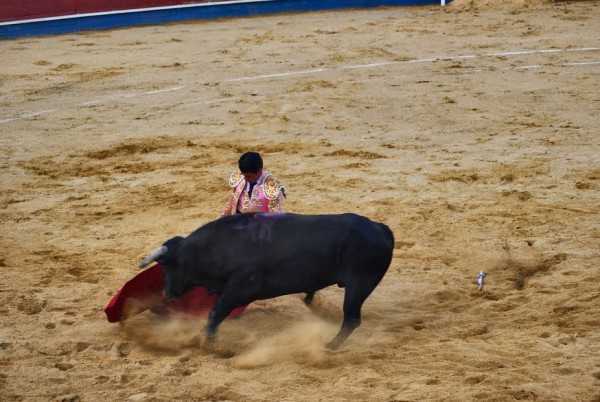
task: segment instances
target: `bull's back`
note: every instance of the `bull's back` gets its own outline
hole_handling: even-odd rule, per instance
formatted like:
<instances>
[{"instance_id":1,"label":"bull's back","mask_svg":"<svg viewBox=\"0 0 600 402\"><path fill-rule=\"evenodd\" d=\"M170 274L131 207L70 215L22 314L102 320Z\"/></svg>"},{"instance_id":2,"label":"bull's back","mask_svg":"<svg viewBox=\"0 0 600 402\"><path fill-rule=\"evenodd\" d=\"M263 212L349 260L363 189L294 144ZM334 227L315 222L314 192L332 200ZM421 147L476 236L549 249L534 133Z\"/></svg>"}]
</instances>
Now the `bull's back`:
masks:
<instances>
[{"instance_id":1,"label":"bull's back","mask_svg":"<svg viewBox=\"0 0 600 402\"><path fill-rule=\"evenodd\" d=\"M314 253L324 256L331 255L350 242L371 247L386 248L390 253L393 249L394 239L391 230L385 225L356 214L307 215L288 213L248 213L223 218L210 223L199 229L191 235L189 241L198 242L199 238L208 251L216 251L220 253L219 257L240 253L268 255L274 257L281 255L294 256L299 254Z\"/></svg>"},{"instance_id":2,"label":"bull's back","mask_svg":"<svg viewBox=\"0 0 600 402\"><path fill-rule=\"evenodd\" d=\"M264 271L271 275L288 275L297 280L301 277L312 277L324 281L335 280L344 261L356 257L362 259L384 255L390 260L393 249L393 234L386 225L372 221L365 217L355 214L307 215L288 213L249 213L222 218L205 225L186 238L186 243L191 247L185 247L196 252L194 259L200 259L213 266L219 272L251 268Z\"/></svg>"},{"instance_id":3,"label":"bull's back","mask_svg":"<svg viewBox=\"0 0 600 402\"><path fill-rule=\"evenodd\" d=\"M390 228L386 225L352 213L336 215L301 215L289 214L273 232L273 243L269 243L268 249L263 250L264 254L286 267L290 267L300 277L319 278L328 283L343 283L350 276L364 276L381 279L387 270L392 260L394 244L394 237Z\"/></svg>"}]
</instances>

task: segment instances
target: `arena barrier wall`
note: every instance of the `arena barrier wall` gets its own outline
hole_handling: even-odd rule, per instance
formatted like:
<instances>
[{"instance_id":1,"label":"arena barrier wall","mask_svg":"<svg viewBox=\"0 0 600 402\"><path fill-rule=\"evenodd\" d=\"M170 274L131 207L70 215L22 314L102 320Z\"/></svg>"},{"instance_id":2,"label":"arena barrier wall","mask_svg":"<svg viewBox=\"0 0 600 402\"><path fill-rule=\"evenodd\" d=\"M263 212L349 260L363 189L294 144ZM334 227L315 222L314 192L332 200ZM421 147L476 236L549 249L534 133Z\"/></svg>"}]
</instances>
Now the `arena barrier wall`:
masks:
<instances>
[{"instance_id":1,"label":"arena barrier wall","mask_svg":"<svg viewBox=\"0 0 600 402\"><path fill-rule=\"evenodd\" d=\"M123 27L160 24L193 20L241 17L268 14L359 8L371 8L385 6L407 6L445 4L446 0L379 0L279 0L197 1L192 2L183 0L10 0L0 3L0 39L7 39L28 36L60 34L79 31L108 29Z\"/></svg>"}]
</instances>

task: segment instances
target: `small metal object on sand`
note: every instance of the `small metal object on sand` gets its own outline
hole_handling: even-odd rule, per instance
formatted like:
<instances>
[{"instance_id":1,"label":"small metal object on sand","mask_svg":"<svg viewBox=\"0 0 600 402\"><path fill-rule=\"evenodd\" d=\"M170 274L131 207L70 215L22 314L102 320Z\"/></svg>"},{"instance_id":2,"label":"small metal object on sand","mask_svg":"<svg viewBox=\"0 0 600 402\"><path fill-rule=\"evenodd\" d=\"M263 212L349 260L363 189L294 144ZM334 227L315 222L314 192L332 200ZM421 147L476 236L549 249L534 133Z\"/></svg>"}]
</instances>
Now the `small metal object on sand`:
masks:
<instances>
[{"instance_id":1,"label":"small metal object on sand","mask_svg":"<svg viewBox=\"0 0 600 402\"><path fill-rule=\"evenodd\" d=\"M483 279L485 275L482 270L481 272L480 270L477 281L478 285L478 290L481 291L483 286Z\"/></svg>"}]
</instances>

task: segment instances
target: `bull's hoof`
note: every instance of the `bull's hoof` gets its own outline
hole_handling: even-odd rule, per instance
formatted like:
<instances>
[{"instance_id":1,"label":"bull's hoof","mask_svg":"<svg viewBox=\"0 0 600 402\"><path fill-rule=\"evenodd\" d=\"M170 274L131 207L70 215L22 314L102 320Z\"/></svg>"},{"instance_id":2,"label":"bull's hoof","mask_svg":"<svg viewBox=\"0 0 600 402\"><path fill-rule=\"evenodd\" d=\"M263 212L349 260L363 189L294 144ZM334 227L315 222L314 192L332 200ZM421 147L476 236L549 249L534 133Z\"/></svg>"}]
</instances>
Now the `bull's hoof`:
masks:
<instances>
[{"instance_id":1,"label":"bull's hoof","mask_svg":"<svg viewBox=\"0 0 600 402\"><path fill-rule=\"evenodd\" d=\"M335 339L330 342L329 342L325 345L326 349L334 351L338 349L341 345L343 343L335 340Z\"/></svg>"},{"instance_id":2,"label":"bull's hoof","mask_svg":"<svg viewBox=\"0 0 600 402\"><path fill-rule=\"evenodd\" d=\"M214 343L216 338L216 332L211 330L207 328L205 328L204 331L205 335L205 339L207 343Z\"/></svg>"},{"instance_id":3,"label":"bull's hoof","mask_svg":"<svg viewBox=\"0 0 600 402\"><path fill-rule=\"evenodd\" d=\"M202 347L203 341L203 337L199 336L201 335L197 335L190 339L190 340L188 344L189 347L198 348Z\"/></svg>"}]
</instances>

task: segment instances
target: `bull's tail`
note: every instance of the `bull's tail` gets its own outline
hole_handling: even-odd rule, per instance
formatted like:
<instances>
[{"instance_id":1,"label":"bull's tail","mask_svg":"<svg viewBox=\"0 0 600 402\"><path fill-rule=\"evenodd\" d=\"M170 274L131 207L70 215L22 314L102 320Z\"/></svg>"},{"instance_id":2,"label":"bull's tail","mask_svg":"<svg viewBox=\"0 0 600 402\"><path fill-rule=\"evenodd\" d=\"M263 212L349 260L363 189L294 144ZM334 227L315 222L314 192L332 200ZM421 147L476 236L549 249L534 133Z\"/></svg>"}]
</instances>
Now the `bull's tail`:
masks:
<instances>
[{"instance_id":1,"label":"bull's tail","mask_svg":"<svg viewBox=\"0 0 600 402\"><path fill-rule=\"evenodd\" d=\"M143 268L152 262L163 259L167 254L171 254L177 247L178 243L184 238L178 236L169 240L159 247L155 249L145 256L143 260L139 263L139 269Z\"/></svg>"}]
</instances>

